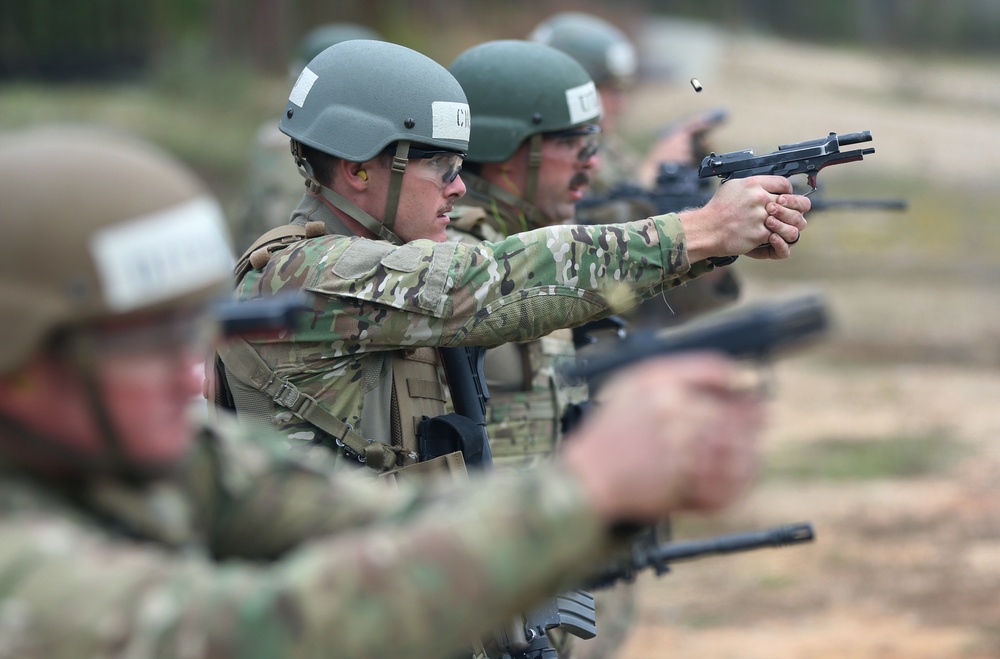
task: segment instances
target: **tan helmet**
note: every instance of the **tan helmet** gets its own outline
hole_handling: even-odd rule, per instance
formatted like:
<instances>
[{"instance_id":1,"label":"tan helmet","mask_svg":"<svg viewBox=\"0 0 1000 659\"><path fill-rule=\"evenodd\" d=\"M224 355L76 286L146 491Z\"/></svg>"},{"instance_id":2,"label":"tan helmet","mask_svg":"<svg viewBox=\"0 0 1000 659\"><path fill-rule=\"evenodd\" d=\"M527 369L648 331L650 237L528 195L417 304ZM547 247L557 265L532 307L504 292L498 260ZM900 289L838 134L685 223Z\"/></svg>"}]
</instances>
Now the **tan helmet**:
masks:
<instances>
[{"instance_id":1,"label":"tan helmet","mask_svg":"<svg viewBox=\"0 0 1000 659\"><path fill-rule=\"evenodd\" d=\"M232 254L220 205L189 170L171 157L149 145L105 129L59 126L48 126L0 136L0 217L4 227L0 246L0 320L5 338L0 344L0 374L12 373L40 348L55 331L111 318L153 311L207 300L225 290L231 279Z\"/></svg>"}]
</instances>

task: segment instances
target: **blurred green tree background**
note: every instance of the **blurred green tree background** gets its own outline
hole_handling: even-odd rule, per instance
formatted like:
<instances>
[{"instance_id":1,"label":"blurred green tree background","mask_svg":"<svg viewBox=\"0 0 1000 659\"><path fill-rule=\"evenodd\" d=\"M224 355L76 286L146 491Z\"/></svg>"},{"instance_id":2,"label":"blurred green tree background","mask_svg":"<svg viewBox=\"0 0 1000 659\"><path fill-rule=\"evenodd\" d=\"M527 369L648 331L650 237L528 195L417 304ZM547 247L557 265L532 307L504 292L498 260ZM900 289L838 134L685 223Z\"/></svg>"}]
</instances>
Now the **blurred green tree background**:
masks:
<instances>
[{"instance_id":1,"label":"blurred green tree background","mask_svg":"<svg viewBox=\"0 0 1000 659\"><path fill-rule=\"evenodd\" d=\"M485 25L517 36L543 16L563 9L583 9L627 22L638 16L658 15L686 17L791 38L826 43L888 47L925 53L978 54L1000 52L1000 2L993 0L822 0L626 0L616 3L613 12L604 3L503 0L480 0L474 4L442 0L196 0L3 0L0 4L0 79L76 80L117 78L140 74L164 58L177 57L177 49L197 45L216 64L236 64L270 72L283 70L297 38L312 26L325 22L348 21L368 25L392 40L435 54L454 39L454 34L482 31Z\"/></svg>"},{"instance_id":2,"label":"blurred green tree background","mask_svg":"<svg viewBox=\"0 0 1000 659\"><path fill-rule=\"evenodd\" d=\"M48 121L83 121L112 125L156 141L194 166L224 200L236 199L260 122L275 119L282 110L290 84L288 67L300 38L317 24L351 21L372 28L388 40L416 49L446 65L462 50L486 39L525 37L540 20L560 10L592 11L634 33L652 18L684 18L712 24L726 31L756 33L817 44L878 51L913 59L994 56L1000 48L1000 0L783 0L620 0L614 4L587 0L480 0L475 3L435 0L0 0L0 131Z\"/></svg>"}]
</instances>

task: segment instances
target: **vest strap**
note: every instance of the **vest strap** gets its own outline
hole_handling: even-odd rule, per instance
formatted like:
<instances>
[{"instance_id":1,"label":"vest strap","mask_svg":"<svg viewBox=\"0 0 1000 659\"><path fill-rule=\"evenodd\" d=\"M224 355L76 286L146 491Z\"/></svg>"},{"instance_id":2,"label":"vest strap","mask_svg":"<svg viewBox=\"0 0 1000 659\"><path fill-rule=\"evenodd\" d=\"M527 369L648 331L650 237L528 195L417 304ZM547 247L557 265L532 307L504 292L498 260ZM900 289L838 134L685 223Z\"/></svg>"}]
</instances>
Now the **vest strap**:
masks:
<instances>
[{"instance_id":1,"label":"vest strap","mask_svg":"<svg viewBox=\"0 0 1000 659\"><path fill-rule=\"evenodd\" d=\"M324 409L315 399L299 390L292 382L277 376L251 346L242 339L237 337L227 341L218 347L218 354L232 375L245 384L265 394L275 402L333 437L336 443L345 453L379 472L396 468L397 458L401 450L378 441L366 439L351 426Z\"/></svg>"}]
</instances>

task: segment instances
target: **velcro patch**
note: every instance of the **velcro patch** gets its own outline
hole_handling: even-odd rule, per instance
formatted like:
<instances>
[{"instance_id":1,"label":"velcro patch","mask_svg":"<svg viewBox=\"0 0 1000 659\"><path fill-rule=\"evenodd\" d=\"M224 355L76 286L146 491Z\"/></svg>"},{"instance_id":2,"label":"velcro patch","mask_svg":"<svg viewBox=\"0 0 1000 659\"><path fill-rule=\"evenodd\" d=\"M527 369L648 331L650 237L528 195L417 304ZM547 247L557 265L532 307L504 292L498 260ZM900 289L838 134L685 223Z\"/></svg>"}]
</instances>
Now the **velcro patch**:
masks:
<instances>
[{"instance_id":1,"label":"velcro patch","mask_svg":"<svg viewBox=\"0 0 1000 659\"><path fill-rule=\"evenodd\" d=\"M115 312L127 312L193 292L213 283L228 280L234 261L230 248L222 212L216 202L208 198L201 198L155 213L137 218L129 222L106 227L92 237L90 249L100 280L105 303Z\"/></svg>"},{"instance_id":2,"label":"velcro patch","mask_svg":"<svg viewBox=\"0 0 1000 659\"><path fill-rule=\"evenodd\" d=\"M583 85L569 89L565 92L571 124L578 124L597 119L601 113L601 104L599 95L592 81Z\"/></svg>"},{"instance_id":3,"label":"velcro patch","mask_svg":"<svg viewBox=\"0 0 1000 659\"><path fill-rule=\"evenodd\" d=\"M370 273L389 252L393 251L394 246L386 242L380 241L359 239L352 242L333 266L332 272L340 278L351 280Z\"/></svg>"},{"instance_id":4,"label":"velcro patch","mask_svg":"<svg viewBox=\"0 0 1000 659\"><path fill-rule=\"evenodd\" d=\"M397 248L380 260L381 264L387 268L402 272L414 272L419 266L423 251L418 245L408 244Z\"/></svg>"},{"instance_id":5,"label":"velcro patch","mask_svg":"<svg viewBox=\"0 0 1000 659\"><path fill-rule=\"evenodd\" d=\"M306 67L299 76L289 95L289 101L299 107L303 107L307 97L318 77L318 75Z\"/></svg>"},{"instance_id":6,"label":"velcro patch","mask_svg":"<svg viewBox=\"0 0 1000 659\"><path fill-rule=\"evenodd\" d=\"M432 137L436 139L447 139L469 141L471 125L469 108L468 104L456 102L436 101L432 103Z\"/></svg>"}]
</instances>

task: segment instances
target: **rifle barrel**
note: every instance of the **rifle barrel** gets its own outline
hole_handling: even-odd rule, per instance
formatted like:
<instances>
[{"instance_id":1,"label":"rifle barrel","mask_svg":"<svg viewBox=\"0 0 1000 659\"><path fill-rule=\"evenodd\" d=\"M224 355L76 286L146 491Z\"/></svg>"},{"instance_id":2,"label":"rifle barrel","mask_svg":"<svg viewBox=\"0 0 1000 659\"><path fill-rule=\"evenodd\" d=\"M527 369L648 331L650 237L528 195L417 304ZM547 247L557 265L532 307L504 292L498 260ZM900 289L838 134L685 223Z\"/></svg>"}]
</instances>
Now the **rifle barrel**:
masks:
<instances>
[{"instance_id":1,"label":"rifle barrel","mask_svg":"<svg viewBox=\"0 0 1000 659\"><path fill-rule=\"evenodd\" d=\"M694 559L714 555L753 550L768 547L779 547L813 541L815 537L813 526L809 523L799 523L774 527L757 531L730 534L704 540L682 541L667 543L650 550L647 555L650 565L688 559Z\"/></svg>"}]
</instances>

